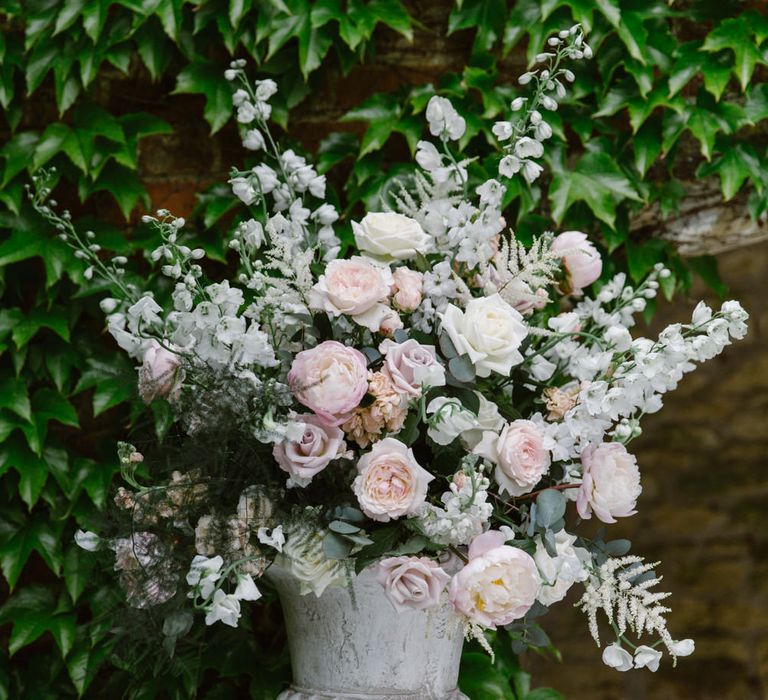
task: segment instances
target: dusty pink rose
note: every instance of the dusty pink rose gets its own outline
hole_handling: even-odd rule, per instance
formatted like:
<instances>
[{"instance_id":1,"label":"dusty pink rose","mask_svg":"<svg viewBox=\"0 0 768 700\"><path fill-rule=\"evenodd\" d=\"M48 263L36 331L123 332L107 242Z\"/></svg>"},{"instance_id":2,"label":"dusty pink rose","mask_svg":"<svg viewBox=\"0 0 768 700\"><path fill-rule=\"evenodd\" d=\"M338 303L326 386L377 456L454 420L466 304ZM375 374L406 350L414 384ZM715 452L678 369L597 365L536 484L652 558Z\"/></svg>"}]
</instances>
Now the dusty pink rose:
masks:
<instances>
[{"instance_id":1,"label":"dusty pink rose","mask_svg":"<svg viewBox=\"0 0 768 700\"><path fill-rule=\"evenodd\" d=\"M273 454L280 467L293 477L301 479L310 479L325 468L331 461L343 454L346 449L343 432L339 427L325 425L317 415L306 414L296 416L296 421L304 423L305 427L303 434L298 440L292 441L287 440L275 445L273 449Z\"/></svg>"},{"instance_id":2,"label":"dusty pink rose","mask_svg":"<svg viewBox=\"0 0 768 700\"><path fill-rule=\"evenodd\" d=\"M435 562L426 557L402 557L390 557L380 561L377 567L377 579L383 587L386 596L399 613L410 609L421 610L439 606L441 593L450 579L449 575Z\"/></svg>"},{"instance_id":3,"label":"dusty pink rose","mask_svg":"<svg viewBox=\"0 0 768 700\"><path fill-rule=\"evenodd\" d=\"M385 303L389 295L392 277L389 267L375 264L361 257L355 257L349 260L337 259L328 263L324 273L310 291L309 302L310 308L325 311L335 316L343 314L351 316L355 322L366 327L375 332L379 329L388 309Z\"/></svg>"},{"instance_id":4,"label":"dusty pink rose","mask_svg":"<svg viewBox=\"0 0 768 700\"><path fill-rule=\"evenodd\" d=\"M505 625L523 617L534 603L539 591L540 579L534 559L521 549L505 545L506 537L502 532L491 530L475 538L469 547L469 561L452 579L449 592L451 602L455 610L483 627L494 629L499 625Z\"/></svg>"},{"instance_id":5,"label":"dusty pink rose","mask_svg":"<svg viewBox=\"0 0 768 700\"><path fill-rule=\"evenodd\" d=\"M393 273L392 300L394 305L401 310L407 312L411 312L418 308L422 300L423 284L423 274L405 267L399 267Z\"/></svg>"},{"instance_id":6,"label":"dusty pink rose","mask_svg":"<svg viewBox=\"0 0 768 700\"><path fill-rule=\"evenodd\" d=\"M589 445L582 453L581 458L583 479L577 498L577 510L582 519L590 519L593 511L598 519L606 523L615 523L617 517L627 517L635 514L636 501L642 491L639 471L635 457L627 451L624 445L618 442L611 442L598 445Z\"/></svg>"},{"instance_id":7,"label":"dusty pink rose","mask_svg":"<svg viewBox=\"0 0 768 700\"><path fill-rule=\"evenodd\" d=\"M422 345L412 338L402 343L396 343L386 338L379 346L379 351L386 357L382 370L391 380L397 391L410 397L418 397L422 394L422 386L433 387L445 386L445 371L443 366L438 362L434 346L428 345Z\"/></svg>"},{"instance_id":8,"label":"dusty pink rose","mask_svg":"<svg viewBox=\"0 0 768 700\"><path fill-rule=\"evenodd\" d=\"M147 404L158 397L173 401L178 400L184 378L184 372L180 365L180 355L163 347L156 341L152 340L144 356L142 365L139 369L139 392L142 399Z\"/></svg>"},{"instance_id":9,"label":"dusty pink rose","mask_svg":"<svg viewBox=\"0 0 768 700\"><path fill-rule=\"evenodd\" d=\"M317 414L326 425L339 425L347 420L363 398L368 388L368 375L366 358L361 352L335 341L325 341L314 348L299 352L295 357L288 375L288 382L294 394L301 403Z\"/></svg>"},{"instance_id":10,"label":"dusty pink rose","mask_svg":"<svg viewBox=\"0 0 768 700\"><path fill-rule=\"evenodd\" d=\"M562 253L563 264L566 272L569 292L579 293L585 287L591 284L599 278L602 271L602 260L599 253L584 233L576 231L567 231L557 236L554 240L551 248L554 253Z\"/></svg>"},{"instance_id":11,"label":"dusty pink rose","mask_svg":"<svg viewBox=\"0 0 768 700\"><path fill-rule=\"evenodd\" d=\"M485 432L480 443L472 450L496 463L495 477L502 490L516 497L530 492L548 470L551 462L550 453L545 446L545 436L539 427L530 420L514 420L505 426L497 438L493 432Z\"/></svg>"},{"instance_id":12,"label":"dusty pink rose","mask_svg":"<svg viewBox=\"0 0 768 700\"><path fill-rule=\"evenodd\" d=\"M434 478L417 463L412 451L405 444L394 438L385 438L374 445L372 450L360 458L357 465L358 475L353 484L353 488L363 512L373 520L384 522L407 515L414 515L425 501L428 485Z\"/></svg>"}]
</instances>

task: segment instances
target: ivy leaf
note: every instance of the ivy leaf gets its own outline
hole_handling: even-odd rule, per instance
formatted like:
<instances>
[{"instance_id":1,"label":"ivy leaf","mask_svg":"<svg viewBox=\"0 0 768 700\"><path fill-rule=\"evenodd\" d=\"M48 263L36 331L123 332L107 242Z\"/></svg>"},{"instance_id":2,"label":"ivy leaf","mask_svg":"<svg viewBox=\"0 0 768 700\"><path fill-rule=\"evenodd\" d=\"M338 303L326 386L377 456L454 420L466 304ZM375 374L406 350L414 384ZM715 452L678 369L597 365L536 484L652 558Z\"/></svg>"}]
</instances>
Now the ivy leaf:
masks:
<instances>
[{"instance_id":1,"label":"ivy leaf","mask_svg":"<svg viewBox=\"0 0 768 700\"><path fill-rule=\"evenodd\" d=\"M0 408L8 409L26 421L31 421L32 417L31 412L31 404L28 396L26 382L9 374L5 375L0 375Z\"/></svg>"},{"instance_id":2,"label":"ivy leaf","mask_svg":"<svg viewBox=\"0 0 768 700\"><path fill-rule=\"evenodd\" d=\"M165 35L159 22L156 18L151 18L140 27L134 35L134 39L141 59L148 70L153 80L157 80L163 72L170 61L172 54L173 45Z\"/></svg>"},{"instance_id":3,"label":"ivy leaf","mask_svg":"<svg viewBox=\"0 0 768 700\"><path fill-rule=\"evenodd\" d=\"M39 134L32 132L23 132L14 136L6 142L5 146L0 151L0 155L3 159L5 164L0 188L4 188L16 175L27 167L30 162L30 157L34 152L39 140Z\"/></svg>"},{"instance_id":4,"label":"ivy leaf","mask_svg":"<svg viewBox=\"0 0 768 700\"><path fill-rule=\"evenodd\" d=\"M108 8L112 0L90 0L83 4L82 12L83 22L83 28L90 39L96 44L102 31L106 19Z\"/></svg>"},{"instance_id":5,"label":"ivy leaf","mask_svg":"<svg viewBox=\"0 0 768 700\"><path fill-rule=\"evenodd\" d=\"M209 61L197 59L178 74L176 86L172 94L203 94L206 100L204 115L211 127L211 134L216 133L229 119L232 109L232 94L228 83L224 77L219 65Z\"/></svg>"},{"instance_id":6,"label":"ivy leaf","mask_svg":"<svg viewBox=\"0 0 768 700\"><path fill-rule=\"evenodd\" d=\"M318 29L312 26L310 14L306 12L303 16L301 23L297 29L299 48L299 66L306 81L308 75L319 67L324 57L328 52L332 44L332 37L328 29L324 27Z\"/></svg>"},{"instance_id":7,"label":"ivy leaf","mask_svg":"<svg viewBox=\"0 0 768 700\"><path fill-rule=\"evenodd\" d=\"M37 552L56 575L60 572L62 561L59 549L59 543L61 532L61 526L51 522L47 522L38 517L24 520L20 523L12 523L8 521L0 521L0 566L10 588L13 589L26 562L33 551Z\"/></svg>"},{"instance_id":8,"label":"ivy leaf","mask_svg":"<svg viewBox=\"0 0 768 700\"><path fill-rule=\"evenodd\" d=\"M635 164L643 177L660 155L662 145L660 124L658 120L651 120L642 126L633 139Z\"/></svg>"},{"instance_id":9,"label":"ivy leaf","mask_svg":"<svg viewBox=\"0 0 768 700\"><path fill-rule=\"evenodd\" d=\"M80 193L82 197L89 196L98 191L107 191L114 197L124 217L128 220L132 211L140 201L144 204L145 208L149 209L150 205L149 197L136 172L115 162L109 162L103 169L95 183L88 184L81 181Z\"/></svg>"},{"instance_id":10,"label":"ivy leaf","mask_svg":"<svg viewBox=\"0 0 768 700\"><path fill-rule=\"evenodd\" d=\"M13 340L17 348L22 349L34 337L41 328L47 328L51 330L64 340L69 342L70 334L66 314L62 308L57 305L48 309L36 308L27 314L14 328L12 332Z\"/></svg>"},{"instance_id":11,"label":"ivy leaf","mask_svg":"<svg viewBox=\"0 0 768 700\"><path fill-rule=\"evenodd\" d=\"M726 150L724 154L711 165L703 164L697 171L697 176L704 177L717 173L720 179L723 196L726 201L732 199L739 191L748 177L752 175L759 179L761 175L760 160L753 151L741 143Z\"/></svg>"},{"instance_id":12,"label":"ivy leaf","mask_svg":"<svg viewBox=\"0 0 768 700\"><path fill-rule=\"evenodd\" d=\"M757 47L747 20L743 15L726 19L720 22L713 31L709 33L704 42L702 50L712 52L728 49L734 53L735 62L733 68L734 74L740 82L743 92L747 87L755 67L759 63L765 63L761 53Z\"/></svg>"},{"instance_id":13,"label":"ivy leaf","mask_svg":"<svg viewBox=\"0 0 768 700\"><path fill-rule=\"evenodd\" d=\"M676 60L669 74L669 95L671 97L678 93L690 80L700 72L703 63L706 57L699 51L700 46L700 42L696 41L692 41L679 46L676 53Z\"/></svg>"},{"instance_id":14,"label":"ivy leaf","mask_svg":"<svg viewBox=\"0 0 768 700\"><path fill-rule=\"evenodd\" d=\"M32 398L32 405L34 410L35 418L38 422L46 422L50 420L54 420L66 425L74 427L79 427L79 421L77 412L70 402L63 396L52 389L44 387L36 391Z\"/></svg>"},{"instance_id":15,"label":"ivy leaf","mask_svg":"<svg viewBox=\"0 0 768 700\"><path fill-rule=\"evenodd\" d=\"M82 697L108 655L108 648L104 646L92 647L90 640L84 640L85 646L77 647L65 662L70 678L78 693L78 697Z\"/></svg>"},{"instance_id":16,"label":"ivy leaf","mask_svg":"<svg viewBox=\"0 0 768 700\"><path fill-rule=\"evenodd\" d=\"M78 545L71 545L64 556L63 565L63 572L65 585L73 603L75 604L85 589L94 564L94 558L85 553Z\"/></svg>"},{"instance_id":17,"label":"ivy leaf","mask_svg":"<svg viewBox=\"0 0 768 700\"><path fill-rule=\"evenodd\" d=\"M591 152L585 154L570 172L556 172L552 179L549 194L554 221L560 224L571 205L579 200L585 202L597 218L613 227L615 219L617 203L625 199L640 201L640 198L628 179L606 152Z\"/></svg>"},{"instance_id":18,"label":"ivy leaf","mask_svg":"<svg viewBox=\"0 0 768 700\"><path fill-rule=\"evenodd\" d=\"M349 111L342 117L340 121L368 121L369 125L360 144L359 157L380 149L388 139L399 120L401 108L394 95L378 93L373 95L357 107Z\"/></svg>"}]
</instances>

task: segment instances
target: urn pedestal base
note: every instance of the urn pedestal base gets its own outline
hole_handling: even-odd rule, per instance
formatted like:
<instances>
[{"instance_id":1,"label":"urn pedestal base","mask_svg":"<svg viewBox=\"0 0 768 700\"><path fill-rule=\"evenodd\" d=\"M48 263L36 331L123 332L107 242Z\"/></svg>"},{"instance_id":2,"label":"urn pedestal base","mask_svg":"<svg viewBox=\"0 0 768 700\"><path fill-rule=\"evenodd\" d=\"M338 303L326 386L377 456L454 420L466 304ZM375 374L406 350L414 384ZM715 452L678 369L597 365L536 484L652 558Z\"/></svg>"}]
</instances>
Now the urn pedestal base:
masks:
<instances>
[{"instance_id":1,"label":"urn pedestal base","mask_svg":"<svg viewBox=\"0 0 768 700\"><path fill-rule=\"evenodd\" d=\"M272 566L267 573L279 592L287 630L293 676L293 686L281 694L277 700L469 700L456 688L463 641L462 627L448 602L433 610L396 612L385 595L373 572L365 569L347 588L328 588L318 599L314 594L300 595L298 581L288 571Z\"/></svg>"}]
</instances>

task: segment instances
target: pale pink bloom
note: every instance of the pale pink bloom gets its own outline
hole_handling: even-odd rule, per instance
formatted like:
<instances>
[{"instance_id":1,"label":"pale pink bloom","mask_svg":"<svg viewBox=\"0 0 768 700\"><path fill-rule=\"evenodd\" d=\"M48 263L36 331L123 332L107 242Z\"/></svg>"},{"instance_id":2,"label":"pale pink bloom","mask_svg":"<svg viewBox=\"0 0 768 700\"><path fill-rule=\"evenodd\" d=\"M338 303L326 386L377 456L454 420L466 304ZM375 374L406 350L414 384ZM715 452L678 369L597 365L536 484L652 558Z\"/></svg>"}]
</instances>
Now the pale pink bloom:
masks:
<instances>
[{"instance_id":1,"label":"pale pink bloom","mask_svg":"<svg viewBox=\"0 0 768 700\"><path fill-rule=\"evenodd\" d=\"M599 253L584 233L576 231L567 231L555 237L551 248L553 252L562 254L563 264L566 272L569 292L580 293L583 288L591 284L600 277L602 270L602 260Z\"/></svg>"},{"instance_id":2,"label":"pale pink bloom","mask_svg":"<svg viewBox=\"0 0 768 700\"><path fill-rule=\"evenodd\" d=\"M299 352L295 357L288 375L288 382L297 399L321 418L326 425L339 425L347 420L363 398L368 388L367 360L361 352L336 341L325 341L314 348Z\"/></svg>"},{"instance_id":3,"label":"pale pink bloom","mask_svg":"<svg viewBox=\"0 0 768 700\"><path fill-rule=\"evenodd\" d=\"M412 451L405 444L394 438L385 438L374 445L372 450L361 457L357 464L358 474L353 484L353 488L363 512L373 520L384 522L407 515L414 515L425 501L429 482L435 478L417 463Z\"/></svg>"},{"instance_id":4,"label":"pale pink bloom","mask_svg":"<svg viewBox=\"0 0 768 700\"><path fill-rule=\"evenodd\" d=\"M173 402L179 398L184 377L184 371L180 366L180 355L161 346L156 340L152 340L144 356L142 365L139 369L139 392L142 399L147 404L159 396Z\"/></svg>"},{"instance_id":5,"label":"pale pink bloom","mask_svg":"<svg viewBox=\"0 0 768 700\"><path fill-rule=\"evenodd\" d=\"M343 314L351 316L354 321L374 332L378 331L388 309L385 303L389 295L393 277L388 267L376 264L361 257L355 257L349 260L337 259L328 263L324 273L310 291L309 298L310 308L325 311L335 316Z\"/></svg>"},{"instance_id":6,"label":"pale pink bloom","mask_svg":"<svg viewBox=\"0 0 768 700\"><path fill-rule=\"evenodd\" d=\"M393 271L392 301L394 305L402 311L407 312L411 312L418 308L422 300L423 284L423 273L404 267L399 267Z\"/></svg>"},{"instance_id":7,"label":"pale pink bloom","mask_svg":"<svg viewBox=\"0 0 768 700\"><path fill-rule=\"evenodd\" d=\"M398 344L386 338L379 346L379 351L386 357L381 371L388 376L392 382L396 391L413 398L419 397L422 393L422 386L434 387L445 385L445 369L438 361L434 346L428 345L422 345L413 339Z\"/></svg>"},{"instance_id":8,"label":"pale pink bloom","mask_svg":"<svg viewBox=\"0 0 768 700\"><path fill-rule=\"evenodd\" d=\"M409 609L422 610L439 606L441 594L450 579L449 575L435 562L426 557L410 557L400 556L381 560L377 566L377 579L383 587L386 596L399 613Z\"/></svg>"},{"instance_id":9,"label":"pale pink bloom","mask_svg":"<svg viewBox=\"0 0 768 700\"><path fill-rule=\"evenodd\" d=\"M534 603L539 592L540 580L534 559L521 549L503 544L508 536L498 531L489 531L474 539L469 549L469 561L452 579L450 587L450 599L456 611L483 627L494 629L499 625L506 625L524 616Z\"/></svg>"},{"instance_id":10,"label":"pale pink bloom","mask_svg":"<svg viewBox=\"0 0 768 700\"><path fill-rule=\"evenodd\" d=\"M399 315L395 310L388 307L385 307L380 310L380 316L378 332L384 335L390 336L394 334L396 330L402 329L404 325Z\"/></svg>"},{"instance_id":11,"label":"pale pink bloom","mask_svg":"<svg viewBox=\"0 0 768 700\"><path fill-rule=\"evenodd\" d=\"M305 429L299 440L286 440L274 445L273 454L279 466L292 476L302 479L310 479L325 468L330 462L343 454L346 449L343 432L340 428L326 425L317 415L306 414L296 416L295 421L304 423Z\"/></svg>"},{"instance_id":12,"label":"pale pink bloom","mask_svg":"<svg viewBox=\"0 0 768 700\"><path fill-rule=\"evenodd\" d=\"M636 501L642 491L639 471L635 457L627 451L624 445L618 442L611 442L598 445L590 445L581 453L582 473L582 483L577 496L577 511L583 519L590 519L593 511L601 522L614 523L616 517L627 517L635 514Z\"/></svg>"}]
</instances>

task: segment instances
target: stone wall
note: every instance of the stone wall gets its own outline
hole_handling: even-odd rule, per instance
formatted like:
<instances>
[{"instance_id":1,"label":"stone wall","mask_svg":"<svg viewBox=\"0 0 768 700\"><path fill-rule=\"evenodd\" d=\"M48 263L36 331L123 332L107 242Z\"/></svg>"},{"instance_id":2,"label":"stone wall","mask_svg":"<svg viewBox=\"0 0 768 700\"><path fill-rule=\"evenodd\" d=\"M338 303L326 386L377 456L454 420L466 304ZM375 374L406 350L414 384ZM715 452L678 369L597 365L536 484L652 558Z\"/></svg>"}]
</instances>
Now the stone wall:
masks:
<instances>
[{"instance_id":1,"label":"stone wall","mask_svg":"<svg viewBox=\"0 0 768 700\"><path fill-rule=\"evenodd\" d=\"M768 245L762 244L720 256L723 278L730 287L730 296L740 300L751 315L749 336L683 380L677 391L667 397L662 412L645 418L643 435L632 445L643 474L643 490L637 515L610 528L610 536L631 538L634 552L662 562L659 569L665 577L660 589L671 591L669 622L673 635L696 639L696 655L680 660L677 670L664 664L655 675L644 670L619 673L599 664L599 651L590 638L582 613L566 605L554 609L544 623L563 656L563 664L529 657L526 662L538 682L554 686L572 700L760 700L768 697L768 440L768 313L764 286L768 269ZM688 298L662 305L648 333L656 332L667 323L687 320L696 300L703 297L715 305L716 297L698 284Z\"/></svg>"}]
</instances>

